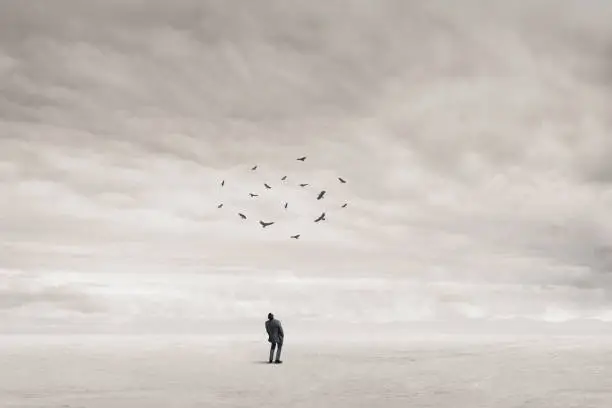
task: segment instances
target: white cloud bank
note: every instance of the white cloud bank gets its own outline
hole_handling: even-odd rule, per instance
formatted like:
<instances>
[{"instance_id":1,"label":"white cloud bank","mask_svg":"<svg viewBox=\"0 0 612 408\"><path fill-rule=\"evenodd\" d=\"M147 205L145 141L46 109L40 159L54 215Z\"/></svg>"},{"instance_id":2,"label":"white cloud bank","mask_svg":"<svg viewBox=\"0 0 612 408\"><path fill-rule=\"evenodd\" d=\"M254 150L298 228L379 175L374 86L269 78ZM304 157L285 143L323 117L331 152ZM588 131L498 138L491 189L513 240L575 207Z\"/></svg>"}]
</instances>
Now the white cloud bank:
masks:
<instances>
[{"instance_id":1,"label":"white cloud bank","mask_svg":"<svg viewBox=\"0 0 612 408\"><path fill-rule=\"evenodd\" d=\"M460 2L366 1L297 2L107 1L36 3L8 2L0 16L0 166L1 293L0 313L5 329L39 324L44 317L54 324L122 322L129 325L140 319L260 319L271 309L288 319L334 319L344 321L398 321L527 317L546 320L611 318L612 262L612 127L610 110L612 86L612 5L605 1L535 1L515 3L469 0ZM262 231L258 219L277 220L275 225ZM329 213L325 224L311 222L322 211ZM320 188L329 191L323 201L313 199ZM270 192L261 191L263 181L275 185ZM263 193L257 200L246 196L251 190ZM294 186L301 181L313 184L308 190ZM294 160L301 154L310 156L304 164ZM237 211L248 213L248 221L239 220ZM300 241L287 239L300 232ZM257 162L259 172L248 171Z\"/></svg>"}]
</instances>

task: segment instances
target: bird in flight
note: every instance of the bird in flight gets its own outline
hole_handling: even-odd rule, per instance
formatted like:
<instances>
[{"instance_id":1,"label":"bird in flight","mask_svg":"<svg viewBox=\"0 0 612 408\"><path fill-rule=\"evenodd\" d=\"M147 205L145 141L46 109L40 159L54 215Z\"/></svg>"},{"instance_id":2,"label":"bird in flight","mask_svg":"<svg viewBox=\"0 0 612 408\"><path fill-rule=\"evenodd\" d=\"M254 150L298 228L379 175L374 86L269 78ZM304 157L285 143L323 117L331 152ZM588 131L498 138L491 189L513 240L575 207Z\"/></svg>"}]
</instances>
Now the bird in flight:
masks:
<instances>
[{"instance_id":1,"label":"bird in flight","mask_svg":"<svg viewBox=\"0 0 612 408\"><path fill-rule=\"evenodd\" d=\"M284 205L284 208L287 209L288 205L287 201Z\"/></svg>"},{"instance_id":2,"label":"bird in flight","mask_svg":"<svg viewBox=\"0 0 612 408\"><path fill-rule=\"evenodd\" d=\"M224 179L221 183L221 186L224 186L225 182Z\"/></svg>"},{"instance_id":3,"label":"bird in flight","mask_svg":"<svg viewBox=\"0 0 612 408\"><path fill-rule=\"evenodd\" d=\"M344 204L340 207L345 208L347 207L347 203Z\"/></svg>"},{"instance_id":4,"label":"bird in flight","mask_svg":"<svg viewBox=\"0 0 612 408\"><path fill-rule=\"evenodd\" d=\"M267 228L266 227L271 225L275 223L273 222L269 222L267 223L263 221L259 221L259 223L263 228Z\"/></svg>"},{"instance_id":5,"label":"bird in flight","mask_svg":"<svg viewBox=\"0 0 612 408\"><path fill-rule=\"evenodd\" d=\"M342 183L346 183L346 180L342 179L344 178L338 177L338 180Z\"/></svg>"},{"instance_id":6,"label":"bird in flight","mask_svg":"<svg viewBox=\"0 0 612 408\"><path fill-rule=\"evenodd\" d=\"M258 197L258 194L253 193L249 193L250 197Z\"/></svg>"},{"instance_id":7,"label":"bird in flight","mask_svg":"<svg viewBox=\"0 0 612 408\"><path fill-rule=\"evenodd\" d=\"M250 171L253 171L257 169L258 165L256 165L250 169L252 170Z\"/></svg>"},{"instance_id":8,"label":"bird in flight","mask_svg":"<svg viewBox=\"0 0 612 408\"><path fill-rule=\"evenodd\" d=\"M317 197L317 201L318 200L322 199L326 192L324 189L323 191L321 191Z\"/></svg>"},{"instance_id":9,"label":"bird in flight","mask_svg":"<svg viewBox=\"0 0 612 408\"><path fill-rule=\"evenodd\" d=\"M296 159L296 160L304 162L307 157L305 156L301 157Z\"/></svg>"},{"instance_id":10,"label":"bird in flight","mask_svg":"<svg viewBox=\"0 0 612 408\"><path fill-rule=\"evenodd\" d=\"M325 212L323 212L318 218L314 220L314 222L318 222L324 220L325 220Z\"/></svg>"},{"instance_id":11,"label":"bird in flight","mask_svg":"<svg viewBox=\"0 0 612 408\"><path fill-rule=\"evenodd\" d=\"M303 183L298 185L301 187L304 187L310 185L307 183Z\"/></svg>"},{"instance_id":12,"label":"bird in flight","mask_svg":"<svg viewBox=\"0 0 612 408\"><path fill-rule=\"evenodd\" d=\"M243 219L243 220L247 218L244 214L240 213L237 214Z\"/></svg>"},{"instance_id":13,"label":"bird in flight","mask_svg":"<svg viewBox=\"0 0 612 408\"><path fill-rule=\"evenodd\" d=\"M222 203L218 205L217 208L222 208L223 207L223 203Z\"/></svg>"},{"instance_id":14,"label":"bird in flight","mask_svg":"<svg viewBox=\"0 0 612 408\"><path fill-rule=\"evenodd\" d=\"M293 235L289 238L295 239L299 239L300 235L301 234L296 234L298 235Z\"/></svg>"},{"instance_id":15,"label":"bird in flight","mask_svg":"<svg viewBox=\"0 0 612 408\"><path fill-rule=\"evenodd\" d=\"M287 176L283 176L281 179L282 181L286 180Z\"/></svg>"},{"instance_id":16,"label":"bird in flight","mask_svg":"<svg viewBox=\"0 0 612 408\"><path fill-rule=\"evenodd\" d=\"M271 185L270 187L267 183L264 183L264 185L267 189L271 189Z\"/></svg>"}]
</instances>

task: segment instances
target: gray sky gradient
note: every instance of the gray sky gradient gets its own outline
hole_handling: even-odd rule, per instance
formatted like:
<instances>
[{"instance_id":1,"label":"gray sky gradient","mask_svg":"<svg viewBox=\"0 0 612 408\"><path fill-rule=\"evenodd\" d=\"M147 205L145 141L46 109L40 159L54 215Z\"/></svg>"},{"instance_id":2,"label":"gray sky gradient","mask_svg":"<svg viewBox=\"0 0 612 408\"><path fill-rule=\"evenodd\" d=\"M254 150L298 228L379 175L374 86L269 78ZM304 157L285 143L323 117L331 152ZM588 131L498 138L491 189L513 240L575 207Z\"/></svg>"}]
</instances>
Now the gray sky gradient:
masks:
<instances>
[{"instance_id":1,"label":"gray sky gradient","mask_svg":"<svg viewBox=\"0 0 612 408\"><path fill-rule=\"evenodd\" d=\"M173 320L259 319L270 310L295 321L314 319L358 322L528 318L557 321L591 318L612 319L612 112L612 3L603 0L510 2L477 0L451 1L333 1L120 1L3 2L0 17L0 270L0 322L8 329L40 324L165 324ZM261 188L263 182L273 183L275 188L255 201L245 195ZM264 231L256 223L259 218L278 222ZM326 224L311 223L322 210L329 214ZM324 201L312 199L321 188L329 191ZM234 214L239 210L250 215L246 224ZM314 185L305 190L294 186L301 181ZM300 155L310 156L304 164L294 161ZM287 237L301 232L299 242Z\"/></svg>"}]
</instances>

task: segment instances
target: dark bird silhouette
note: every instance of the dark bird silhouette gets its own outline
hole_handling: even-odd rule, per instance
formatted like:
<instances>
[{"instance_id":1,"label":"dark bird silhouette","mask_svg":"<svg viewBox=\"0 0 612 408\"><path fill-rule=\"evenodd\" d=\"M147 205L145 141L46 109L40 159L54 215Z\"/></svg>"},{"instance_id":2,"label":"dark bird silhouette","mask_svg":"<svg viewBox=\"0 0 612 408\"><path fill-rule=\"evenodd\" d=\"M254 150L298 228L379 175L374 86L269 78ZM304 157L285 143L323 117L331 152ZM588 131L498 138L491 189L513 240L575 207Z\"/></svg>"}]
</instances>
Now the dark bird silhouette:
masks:
<instances>
[{"instance_id":1,"label":"dark bird silhouette","mask_svg":"<svg viewBox=\"0 0 612 408\"><path fill-rule=\"evenodd\" d=\"M301 157L296 159L296 160L304 162L307 157L305 156Z\"/></svg>"},{"instance_id":2,"label":"dark bird silhouette","mask_svg":"<svg viewBox=\"0 0 612 408\"><path fill-rule=\"evenodd\" d=\"M343 178L339 177L338 176L338 180L342 183L346 183L346 182Z\"/></svg>"},{"instance_id":3,"label":"dark bird silhouette","mask_svg":"<svg viewBox=\"0 0 612 408\"><path fill-rule=\"evenodd\" d=\"M248 219L247 218L244 214L240 213L237 214L244 220L244 219Z\"/></svg>"},{"instance_id":4,"label":"dark bird silhouette","mask_svg":"<svg viewBox=\"0 0 612 408\"><path fill-rule=\"evenodd\" d=\"M250 193L249 192L250 197L258 197L258 194Z\"/></svg>"},{"instance_id":5,"label":"dark bird silhouette","mask_svg":"<svg viewBox=\"0 0 612 408\"><path fill-rule=\"evenodd\" d=\"M264 185L267 189L271 189L271 185L270 187L267 183L264 183Z\"/></svg>"},{"instance_id":6,"label":"dark bird silhouette","mask_svg":"<svg viewBox=\"0 0 612 408\"><path fill-rule=\"evenodd\" d=\"M318 200L322 199L326 192L324 189L323 191L321 191L317 197L317 201Z\"/></svg>"},{"instance_id":7,"label":"dark bird silhouette","mask_svg":"<svg viewBox=\"0 0 612 408\"><path fill-rule=\"evenodd\" d=\"M300 235L301 234L296 234L298 235L294 235L289 238L295 239L299 239Z\"/></svg>"},{"instance_id":8,"label":"dark bird silhouette","mask_svg":"<svg viewBox=\"0 0 612 408\"><path fill-rule=\"evenodd\" d=\"M314 222L318 222L324 220L325 220L325 212L323 212L318 218L314 220Z\"/></svg>"},{"instance_id":9,"label":"dark bird silhouette","mask_svg":"<svg viewBox=\"0 0 612 408\"><path fill-rule=\"evenodd\" d=\"M347 207L347 203L344 204L340 207L345 208Z\"/></svg>"},{"instance_id":10,"label":"dark bird silhouette","mask_svg":"<svg viewBox=\"0 0 612 408\"><path fill-rule=\"evenodd\" d=\"M221 183L221 186L224 186L225 182L224 179Z\"/></svg>"},{"instance_id":11,"label":"dark bird silhouette","mask_svg":"<svg viewBox=\"0 0 612 408\"><path fill-rule=\"evenodd\" d=\"M287 209L288 205L288 203L285 203L284 206L285 209Z\"/></svg>"},{"instance_id":12,"label":"dark bird silhouette","mask_svg":"<svg viewBox=\"0 0 612 408\"><path fill-rule=\"evenodd\" d=\"M259 223L263 228L267 228L266 227L271 225L275 223L273 222L269 222L267 223L263 221L259 221Z\"/></svg>"},{"instance_id":13,"label":"dark bird silhouette","mask_svg":"<svg viewBox=\"0 0 612 408\"><path fill-rule=\"evenodd\" d=\"M253 171L256 170L258 166L259 165L256 165L250 169Z\"/></svg>"},{"instance_id":14,"label":"dark bird silhouette","mask_svg":"<svg viewBox=\"0 0 612 408\"><path fill-rule=\"evenodd\" d=\"M217 208L222 208L223 207L223 203L222 203L218 205Z\"/></svg>"},{"instance_id":15,"label":"dark bird silhouette","mask_svg":"<svg viewBox=\"0 0 612 408\"><path fill-rule=\"evenodd\" d=\"M310 185L307 183L303 183L298 185L301 187L304 187Z\"/></svg>"},{"instance_id":16,"label":"dark bird silhouette","mask_svg":"<svg viewBox=\"0 0 612 408\"><path fill-rule=\"evenodd\" d=\"M287 176L283 176L281 179L282 181L286 180Z\"/></svg>"}]
</instances>

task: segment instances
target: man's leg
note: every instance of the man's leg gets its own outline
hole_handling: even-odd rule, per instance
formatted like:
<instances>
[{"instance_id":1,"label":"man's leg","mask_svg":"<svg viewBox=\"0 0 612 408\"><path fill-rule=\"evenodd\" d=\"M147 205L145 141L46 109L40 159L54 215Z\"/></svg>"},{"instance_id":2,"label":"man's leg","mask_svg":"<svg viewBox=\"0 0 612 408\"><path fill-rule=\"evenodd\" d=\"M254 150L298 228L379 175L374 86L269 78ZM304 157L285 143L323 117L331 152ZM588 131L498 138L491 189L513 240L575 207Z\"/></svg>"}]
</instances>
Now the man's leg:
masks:
<instances>
[{"instance_id":1,"label":"man's leg","mask_svg":"<svg viewBox=\"0 0 612 408\"><path fill-rule=\"evenodd\" d=\"M282 343L278 343L278 346L276 356L276 362L280 362L281 360L280 361L282 347Z\"/></svg>"},{"instance_id":2,"label":"man's leg","mask_svg":"<svg viewBox=\"0 0 612 408\"><path fill-rule=\"evenodd\" d=\"M273 361L274 352L276 345L276 343L272 342L271 343L269 358L269 362L272 363Z\"/></svg>"}]
</instances>

